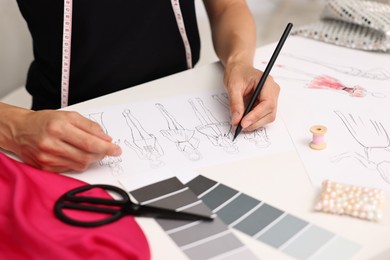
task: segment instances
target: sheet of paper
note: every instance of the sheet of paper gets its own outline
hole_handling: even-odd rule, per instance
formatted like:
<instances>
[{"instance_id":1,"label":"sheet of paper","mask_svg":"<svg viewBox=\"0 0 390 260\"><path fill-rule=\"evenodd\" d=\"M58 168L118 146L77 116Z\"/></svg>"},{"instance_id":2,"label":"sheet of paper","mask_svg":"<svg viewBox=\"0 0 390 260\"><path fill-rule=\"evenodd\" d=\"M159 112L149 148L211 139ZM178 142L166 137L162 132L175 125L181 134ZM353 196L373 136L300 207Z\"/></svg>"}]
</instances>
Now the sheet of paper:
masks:
<instances>
[{"instance_id":1,"label":"sheet of paper","mask_svg":"<svg viewBox=\"0 0 390 260\"><path fill-rule=\"evenodd\" d=\"M321 183L325 179L362 186L368 186L390 190L390 118L387 113L390 109L390 55L357 51L298 37L292 37L288 40L271 73L275 79L281 86L280 106L279 110L300 156L314 185L319 187ZM314 125L325 125L329 131L325 134L326 150L314 150L308 147L313 138L309 128ZM256 66L263 69L272 51L272 46L257 53Z\"/></svg>"},{"instance_id":2,"label":"sheet of paper","mask_svg":"<svg viewBox=\"0 0 390 260\"><path fill-rule=\"evenodd\" d=\"M252 133L241 133L233 143L226 92L221 85L219 89L212 86L213 91L200 91L195 95L173 96L169 98L153 99L110 107L104 107L94 111L79 111L84 115L100 124L104 130L122 147L123 153L119 158L107 157L82 174L69 174L90 183L105 183L118 184L116 179L128 176L136 183L148 184L160 180L159 176L174 176L181 172L190 172L195 169L215 164L221 164L251 157L275 154L296 149L299 154L314 185L318 187L324 179L363 186L368 186L390 190L390 119L385 113L390 110L390 55L358 51L340 47L300 37L289 37L270 74L281 86L278 117L275 122ZM329 131L324 135L328 148L318 151L308 147L313 137L309 130L314 125L325 125ZM263 70L271 55L275 46L270 45L258 50L254 65Z\"/></svg>"},{"instance_id":3,"label":"sheet of paper","mask_svg":"<svg viewBox=\"0 0 390 260\"><path fill-rule=\"evenodd\" d=\"M106 157L85 173L77 175L69 173L88 182L114 182L119 178L127 176L133 179L138 177L145 178L145 173L158 178L158 174L176 172L186 172L205 166L235 161L251 157L259 156L293 150L294 148L286 128L281 120L277 120L268 126L249 133L242 132L233 143L233 130L231 125L227 95L222 87L216 92L203 92L193 96L176 96L169 98L151 100L108 107L93 111L78 111L86 117L96 122L113 138L114 142L121 146L123 153L120 157Z\"/></svg>"}]
</instances>

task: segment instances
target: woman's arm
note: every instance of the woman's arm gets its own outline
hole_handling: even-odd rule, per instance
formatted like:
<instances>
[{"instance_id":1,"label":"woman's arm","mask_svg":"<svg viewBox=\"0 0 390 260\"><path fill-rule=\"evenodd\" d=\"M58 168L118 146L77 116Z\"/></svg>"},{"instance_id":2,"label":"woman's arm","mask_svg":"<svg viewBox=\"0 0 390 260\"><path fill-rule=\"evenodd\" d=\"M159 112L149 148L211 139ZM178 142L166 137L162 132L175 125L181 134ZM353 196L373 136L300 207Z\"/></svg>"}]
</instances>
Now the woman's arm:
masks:
<instances>
[{"instance_id":1,"label":"woman's arm","mask_svg":"<svg viewBox=\"0 0 390 260\"><path fill-rule=\"evenodd\" d=\"M75 112L50 110L34 111L13 106L0 102L0 147L15 154L24 162L38 168L49 171L60 172L71 170L83 171L93 162L102 159L105 155L117 156L121 154L120 147L112 143L111 137L106 135L98 124L90 120Z\"/></svg>"},{"instance_id":2,"label":"woman's arm","mask_svg":"<svg viewBox=\"0 0 390 260\"><path fill-rule=\"evenodd\" d=\"M238 124L244 112L246 104L256 87L262 73L253 67L253 61L256 45L256 31L254 19L247 5L245 0L203 0L209 17L211 28L214 47L216 53L224 66L224 83L229 96L232 122L235 126ZM277 103L280 90L279 85L275 83L271 76L269 76L259 96L256 104L252 111L243 118L241 124L244 129L250 131L265 125L275 120L277 108Z\"/></svg>"}]
</instances>

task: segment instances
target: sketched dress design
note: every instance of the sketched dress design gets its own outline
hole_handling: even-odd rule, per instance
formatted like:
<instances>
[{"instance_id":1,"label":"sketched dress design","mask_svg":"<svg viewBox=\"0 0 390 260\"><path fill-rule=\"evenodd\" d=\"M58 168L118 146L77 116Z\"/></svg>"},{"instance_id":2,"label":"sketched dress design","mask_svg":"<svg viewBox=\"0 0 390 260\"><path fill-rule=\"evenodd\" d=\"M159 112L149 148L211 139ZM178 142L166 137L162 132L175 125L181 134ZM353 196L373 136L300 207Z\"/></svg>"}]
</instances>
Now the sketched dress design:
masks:
<instances>
[{"instance_id":1,"label":"sketched dress design","mask_svg":"<svg viewBox=\"0 0 390 260\"><path fill-rule=\"evenodd\" d=\"M363 148L363 153L355 152L346 152L332 158L333 163L348 158L355 159L368 169L375 169L386 182L390 184L390 140L387 132L382 123L375 120L363 118L360 116L349 114L345 114L340 111L334 111L336 114L342 121L352 136Z\"/></svg>"},{"instance_id":2,"label":"sketched dress design","mask_svg":"<svg viewBox=\"0 0 390 260\"><path fill-rule=\"evenodd\" d=\"M266 128L262 127L259 128L253 131L244 131L244 138L250 142L254 143L256 147L263 148L269 147L271 143L269 137L267 133ZM212 98L219 102L221 104L227 109L230 110L229 99L227 93L223 93L219 94L216 94L212 95Z\"/></svg>"},{"instance_id":3,"label":"sketched dress design","mask_svg":"<svg viewBox=\"0 0 390 260\"><path fill-rule=\"evenodd\" d=\"M335 78L330 76L324 75L318 75L320 76L315 76L308 85L309 88L316 89L328 89L332 90L343 91L353 97L365 97L367 94L367 90L362 87L359 86L349 87L345 85Z\"/></svg>"},{"instance_id":4,"label":"sketched dress design","mask_svg":"<svg viewBox=\"0 0 390 260\"><path fill-rule=\"evenodd\" d=\"M238 153L238 148L233 140L232 127L231 122L220 122L214 117L209 109L205 107L204 102L200 98L196 98L195 102L191 99L188 100L195 114L201 123L201 125L197 126L196 129L198 132L206 136L214 146L222 147L225 152L230 153Z\"/></svg>"},{"instance_id":5,"label":"sketched dress design","mask_svg":"<svg viewBox=\"0 0 390 260\"><path fill-rule=\"evenodd\" d=\"M312 79L294 79L292 80L297 80L307 82L307 87L311 89L320 89L336 91L340 93L347 94L352 97L365 97L368 95L378 98L383 98L387 96L383 93L377 92L369 92L366 88L359 86L348 86L339 80L334 77L327 75L317 75L310 73L294 68L283 65L277 64L279 65L274 66L280 68L287 70L308 76ZM285 78L283 77L277 77L280 78ZM289 78L287 79L291 79L293 78Z\"/></svg>"},{"instance_id":6,"label":"sketched dress design","mask_svg":"<svg viewBox=\"0 0 390 260\"><path fill-rule=\"evenodd\" d=\"M112 156L106 156L101 160L99 161L99 165L103 166L105 165L109 167L111 171L111 172L114 176L118 176L123 175L124 171L121 164L122 163L122 159L120 156L116 157ZM108 134L107 128L105 126L103 120L103 112L97 112L99 113L94 113L88 114L89 119L99 124L102 128L105 133ZM117 140L113 142L116 144L119 145L120 141L121 140Z\"/></svg>"},{"instance_id":7,"label":"sketched dress design","mask_svg":"<svg viewBox=\"0 0 390 260\"><path fill-rule=\"evenodd\" d=\"M162 114L167 122L168 126L168 129L160 130L160 133L165 137L172 142L176 144L177 149L188 159L192 161L197 161L201 159L201 155L198 149L199 144L199 140L194 136L195 130L186 129L178 123L176 119L170 114L162 104L156 103L155 105L159 110Z\"/></svg>"},{"instance_id":8,"label":"sketched dress design","mask_svg":"<svg viewBox=\"0 0 390 260\"><path fill-rule=\"evenodd\" d=\"M124 140L125 144L136 152L138 156L141 160L146 160L150 161L151 168L157 168L162 166L165 164L159 159L165 154L157 139L154 135L148 133L142 126L139 122L131 113L129 109L125 109L123 112L123 116L125 117L126 121L131 133L131 140Z\"/></svg>"},{"instance_id":9,"label":"sketched dress design","mask_svg":"<svg viewBox=\"0 0 390 260\"><path fill-rule=\"evenodd\" d=\"M387 70L383 68L373 68L368 70L364 70L351 66L342 65L330 63L325 62L317 60L313 58L301 56L296 56L292 54L286 53L283 55L299 60L305 61L310 63L319 65L333 70L344 74L361 77L370 79L381 80L389 80L390 78L390 71Z\"/></svg>"}]
</instances>

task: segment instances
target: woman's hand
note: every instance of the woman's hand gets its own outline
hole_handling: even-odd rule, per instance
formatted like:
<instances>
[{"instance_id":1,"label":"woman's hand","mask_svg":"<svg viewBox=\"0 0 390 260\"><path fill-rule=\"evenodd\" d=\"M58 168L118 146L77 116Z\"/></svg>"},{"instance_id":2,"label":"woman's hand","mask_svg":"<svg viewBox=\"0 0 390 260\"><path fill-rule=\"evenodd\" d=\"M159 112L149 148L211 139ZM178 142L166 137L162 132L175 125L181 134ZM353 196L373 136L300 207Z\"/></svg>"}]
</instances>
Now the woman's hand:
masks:
<instances>
[{"instance_id":1,"label":"woman's hand","mask_svg":"<svg viewBox=\"0 0 390 260\"><path fill-rule=\"evenodd\" d=\"M255 90L262 74L262 72L256 69L251 65L240 63L235 63L233 64L228 64L225 68L224 81L230 101L230 107L232 122L233 126L237 126L242 117L247 105ZM252 110L242 119L241 124L242 128L247 131L252 131L274 121L276 117L278 99L280 91L280 87L269 75L258 97Z\"/></svg>"},{"instance_id":2,"label":"woman's hand","mask_svg":"<svg viewBox=\"0 0 390 260\"><path fill-rule=\"evenodd\" d=\"M78 113L74 112L50 110L34 111L14 107L0 103L0 113L2 117L0 120L0 145L1 147L14 153L24 162L33 166L47 171L62 172L71 170L82 171L86 169L92 163L101 159L105 156L119 156L121 153L121 148L117 145L112 143L112 138L105 134L98 124L84 117Z\"/></svg>"},{"instance_id":3,"label":"woman's hand","mask_svg":"<svg viewBox=\"0 0 390 260\"><path fill-rule=\"evenodd\" d=\"M224 82L229 96L232 121L233 126L237 126L254 91L261 76L262 72L252 67L256 45L256 28L253 16L245 0L204 0L204 2L210 22L214 47L215 51L225 69L224 76ZM269 75L252 111L243 118L241 125L244 130L251 131L263 126L275 120L278 99L280 88Z\"/></svg>"}]
</instances>

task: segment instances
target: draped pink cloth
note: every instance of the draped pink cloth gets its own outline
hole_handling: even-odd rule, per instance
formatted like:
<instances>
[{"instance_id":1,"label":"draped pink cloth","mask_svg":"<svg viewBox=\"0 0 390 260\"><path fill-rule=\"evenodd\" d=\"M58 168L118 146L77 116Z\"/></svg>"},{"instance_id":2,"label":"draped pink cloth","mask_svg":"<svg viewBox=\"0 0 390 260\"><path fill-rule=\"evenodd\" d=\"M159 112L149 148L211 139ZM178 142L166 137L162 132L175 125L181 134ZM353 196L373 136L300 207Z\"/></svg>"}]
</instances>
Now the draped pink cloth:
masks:
<instances>
[{"instance_id":1,"label":"draped pink cloth","mask_svg":"<svg viewBox=\"0 0 390 260\"><path fill-rule=\"evenodd\" d=\"M113 223L98 227L88 228L72 226L64 223L55 217L53 207L56 200L67 191L86 184L78 180L54 173L42 171L16 161L0 153L0 259L7 259L117 259L150 259L150 250L145 235L132 216L127 216ZM100 189L96 189L90 192L102 197L110 197L108 193Z\"/></svg>"}]
</instances>

